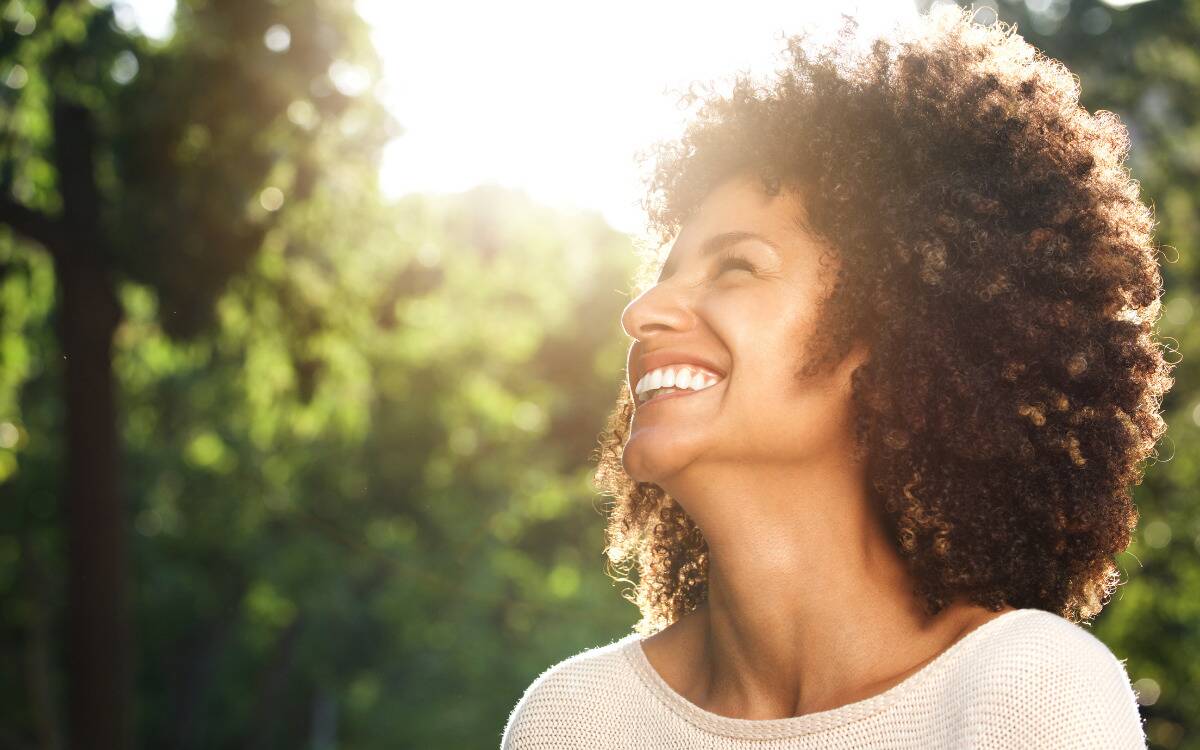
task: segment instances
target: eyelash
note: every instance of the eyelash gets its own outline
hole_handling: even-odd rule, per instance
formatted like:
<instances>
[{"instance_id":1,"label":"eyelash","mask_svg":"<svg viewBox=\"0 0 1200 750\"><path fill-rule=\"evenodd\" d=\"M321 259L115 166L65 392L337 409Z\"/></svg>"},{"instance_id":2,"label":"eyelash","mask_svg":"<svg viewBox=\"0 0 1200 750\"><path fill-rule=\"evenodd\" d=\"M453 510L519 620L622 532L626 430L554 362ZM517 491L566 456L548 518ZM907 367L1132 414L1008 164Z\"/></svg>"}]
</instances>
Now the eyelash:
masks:
<instances>
[{"instance_id":1,"label":"eyelash","mask_svg":"<svg viewBox=\"0 0 1200 750\"><path fill-rule=\"evenodd\" d=\"M725 270L739 268L754 274L758 273L756 267L743 257L730 253L726 253L721 259L718 267L716 276L718 277L723 274ZM664 266L656 283L662 283L666 270Z\"/></svg>"},{"instance_id":2,"label":"eyelash","mask_svg":"<svg viewBox=\"0 0 1200 750\"><path fill-rule=\"evenodd\" d=\"M730 254L723 257L718 267L718 271L717 275L720 276L725 270L735 268L740 268L748 271L753 274L757 271L752 264L744 258L733 254Z\"/></svg>"}]
</instances>

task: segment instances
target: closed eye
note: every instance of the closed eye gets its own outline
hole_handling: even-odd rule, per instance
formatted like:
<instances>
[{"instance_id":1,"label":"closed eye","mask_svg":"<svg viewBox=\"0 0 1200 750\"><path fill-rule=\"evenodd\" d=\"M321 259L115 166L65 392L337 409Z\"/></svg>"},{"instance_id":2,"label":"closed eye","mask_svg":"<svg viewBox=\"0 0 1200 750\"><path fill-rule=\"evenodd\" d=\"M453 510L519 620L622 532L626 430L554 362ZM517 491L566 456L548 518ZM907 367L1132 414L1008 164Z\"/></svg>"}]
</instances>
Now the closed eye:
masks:
<instances>
[{"instance_id":1,"label":"closed eye","mask_svg":"<svg viewBox=\"0 0 1200 750\"><path fill-rule=\"evenodd\" d=\"M742 269L754 274L757 269L748 261L745 258L735 255L730 254L723 257L718 266L718 276L727 270L736 269Z\"/></svg>"}]
</instances>

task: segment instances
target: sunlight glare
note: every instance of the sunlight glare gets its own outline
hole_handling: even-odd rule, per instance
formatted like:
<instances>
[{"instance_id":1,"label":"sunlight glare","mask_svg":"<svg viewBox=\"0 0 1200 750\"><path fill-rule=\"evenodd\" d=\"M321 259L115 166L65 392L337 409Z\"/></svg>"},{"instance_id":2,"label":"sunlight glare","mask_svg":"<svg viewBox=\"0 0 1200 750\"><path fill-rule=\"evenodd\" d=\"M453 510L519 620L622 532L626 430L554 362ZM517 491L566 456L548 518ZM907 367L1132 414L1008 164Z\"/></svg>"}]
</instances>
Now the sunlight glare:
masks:
<instances>
[{"instance_id":1,"label":"sunlight glare","mask_svg":"<svg viewBox=\"0 0 1200 750\"><path fill-rule=\"evenodd\" d=\"M858 3L826 4L747 0L735 8L673 1L643 4L620 0L602 5L541 2L486 3L482 2L396 3L392 0L357 0L356 8L372 28L372 36L385 66L379 94L405 130L385 150L380 175L382 191L392 198L411 192L458 192L487 181L524 190L535 199L554 206L599 210L616 228L635 232L641 230L641 180L634 153L657 140L675 135L682 121L673 96L695 80L724 80L741 69L761 74L777 67L784 36L808 27L818 36L831 29L840 12L855 12L863 29L882 28L916 15L915 5L899 0L864 0Z\"/></svg>"},{"instance_id":2,"label":"sunlight glare","mask_svg":"<svg viewBox=\"0 0 1200 750\"><path fill-rule=\"evenodd\" d=\"M117 0L113 3L106 0L92 0L93 5L100 7L112 4L115 20L124 31L137 31L150 39L161 42L170 38L174 32L174 17L176 6L175 0Z\"/></svg>"}]
</instances>

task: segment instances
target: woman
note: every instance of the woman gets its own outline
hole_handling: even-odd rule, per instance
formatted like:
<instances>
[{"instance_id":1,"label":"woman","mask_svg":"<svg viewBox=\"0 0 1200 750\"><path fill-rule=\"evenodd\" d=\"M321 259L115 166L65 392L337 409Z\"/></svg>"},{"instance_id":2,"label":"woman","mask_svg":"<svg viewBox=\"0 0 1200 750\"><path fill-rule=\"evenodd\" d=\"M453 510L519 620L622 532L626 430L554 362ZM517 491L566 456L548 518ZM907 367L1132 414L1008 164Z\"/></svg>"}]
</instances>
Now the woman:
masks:
<instances>
[{"instance_id":1,"label":"woman","mask_svg":"<svg viewBox=\"0 0 1200 750\"><path fill-rule=\"evenodd\" d=\"M531 684L512 712L501 743L505 749L578 748L1145 747L1136 701L1122 662L1082 625L1099 613L1119 582L1113 556L1126 548L1138 516L1128 491L1165 427L1158 410L1171 370L1151 336L1161 293L1151 215L1124 167L1127 133L1114 115L1081 109L1073 75L1006 28L975 25L966 12L938 12L855 53L851 20L839 45L812 54L794 37L788 65L768 87L741 78L728 96L709 95L680 141L659 147L646 208L661 239L675 238L656 282L628 305L621 320L630 338L628 381L604 437L597 486L614 498L606 550L619 571L639 565L635 602L644 616L630 636L557 663Z\"/></svg>"}]
</instances>

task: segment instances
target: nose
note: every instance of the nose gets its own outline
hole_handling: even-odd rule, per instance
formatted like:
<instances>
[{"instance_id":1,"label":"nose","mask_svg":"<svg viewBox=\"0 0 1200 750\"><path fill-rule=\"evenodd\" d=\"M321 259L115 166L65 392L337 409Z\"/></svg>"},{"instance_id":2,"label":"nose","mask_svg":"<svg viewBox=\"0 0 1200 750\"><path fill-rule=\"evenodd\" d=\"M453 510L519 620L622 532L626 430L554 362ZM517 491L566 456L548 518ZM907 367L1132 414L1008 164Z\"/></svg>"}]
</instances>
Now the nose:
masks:
<instances>
[{"instance_id":1,"label":"nose","mask_svg":"<svg viewBox=\"0 0 1200 750\"><path fill-rule=\"evenodd\" d=\"M695 318L680 289L675 285L659 283L644 292L627 305L621 315L621 325L627 336L639 341L666 331L686 331L694 325Z\"/></svg>"}]
</instances>

